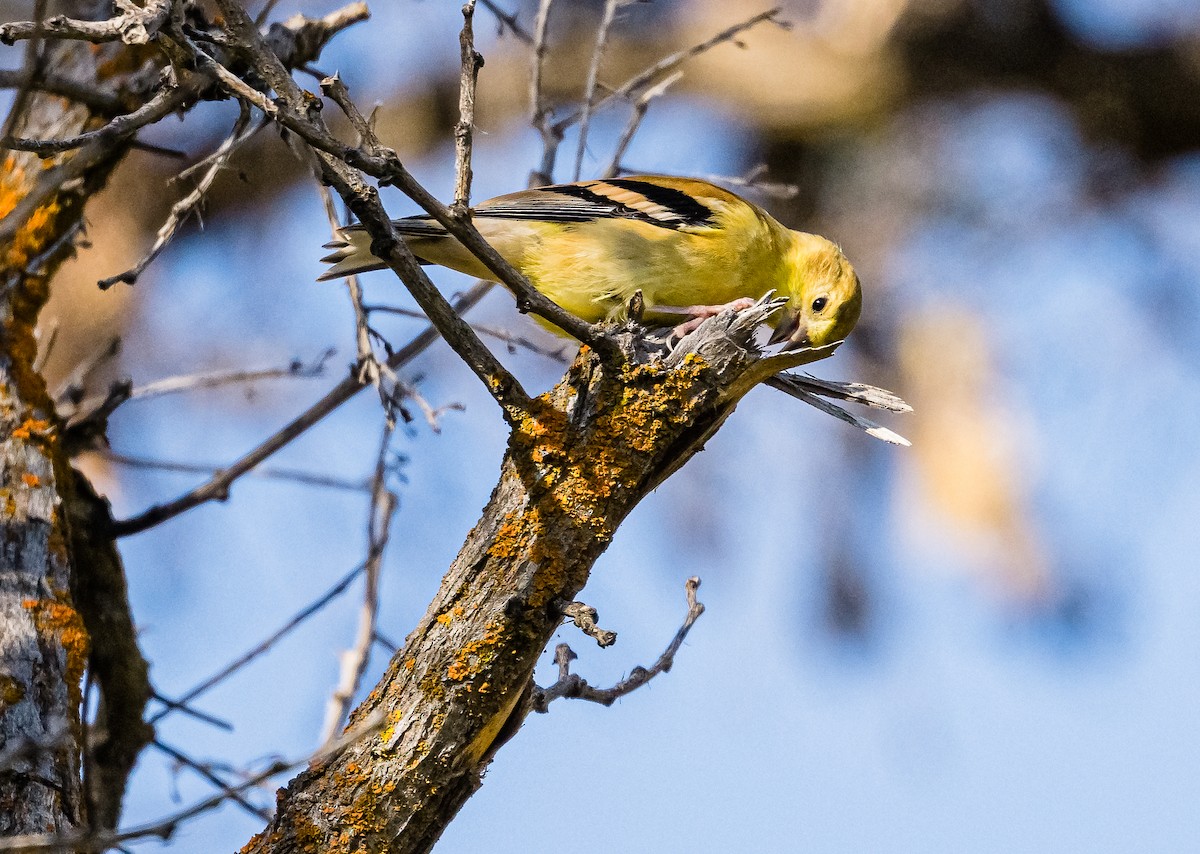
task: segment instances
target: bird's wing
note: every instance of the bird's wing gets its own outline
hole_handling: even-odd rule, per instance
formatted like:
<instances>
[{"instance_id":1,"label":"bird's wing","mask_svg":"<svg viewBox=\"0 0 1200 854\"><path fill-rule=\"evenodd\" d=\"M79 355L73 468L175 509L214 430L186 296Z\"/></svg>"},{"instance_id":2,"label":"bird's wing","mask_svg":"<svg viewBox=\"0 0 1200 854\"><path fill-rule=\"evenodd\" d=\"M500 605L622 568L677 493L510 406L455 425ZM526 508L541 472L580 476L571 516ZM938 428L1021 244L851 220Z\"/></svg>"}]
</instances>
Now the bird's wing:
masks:
<instances>
[{"instance_id":1,"label":"bird's wing","mask_svg":"<svg viewBox=\"0 0 1200 854\"><path fill-rule=\"evenodd\" d=\"M726 191L702 181L661 176L632 176L626 177L547 186L506 194L480 203L472 209L473 217L570 224L602 220L634 220L667 229L691 233L709 233L719 230L718 212L733 203L747 204ZM445 229L428 215L417 215L394 220L393 224L404 237L434 238L447 236ZM352 231L362 227L355 225L343 230Z\"/></svg>"},{"instance_id":2,"label":"bird's wing","mask_svg":"<svg viewBox=\"0 0 1200 854\"><path fill-rule=\"evenodd\" d=\"M474 216L567 223L577 223L603 219L630 219L673 230L697 231L717 229L716 212L703 198L668 184L654 176L636 176L549 186L513 193L483 202L474 209ZM691 182L704 187L711 186L700 182Z\"/></svg>"}]
</instances>

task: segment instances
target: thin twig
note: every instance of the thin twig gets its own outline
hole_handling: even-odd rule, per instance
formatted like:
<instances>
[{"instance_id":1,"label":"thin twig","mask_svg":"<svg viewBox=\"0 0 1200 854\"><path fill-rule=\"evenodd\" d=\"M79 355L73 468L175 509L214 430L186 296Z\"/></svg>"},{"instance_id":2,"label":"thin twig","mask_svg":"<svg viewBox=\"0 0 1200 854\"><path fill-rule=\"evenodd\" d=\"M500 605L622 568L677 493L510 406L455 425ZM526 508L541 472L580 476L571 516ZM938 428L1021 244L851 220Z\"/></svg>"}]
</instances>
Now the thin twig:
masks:
<instances>
[{"instance_id":1,"label":"thin twig","mask_svg":"<svg viewBox=\"0 0 1200 854\"><path fill-rule=\"evenodd\" d=\"M500 33L506 28L521 41L528 45L533 45L534 37L520 25L515 14L508 13L501 8L492 0L480 0L483 6L496 17L500 25Z\"/></svg>"},{"instance_id":2,"label":"thin twig","mask_svg":"<svg viewBox=\"0 0 1200 854\"><path fill-rule=\"evenodd\" d=\"M211 163L191 192L173 204L165 221L158 231L154 242L150 248L134 266L116 275L99 280L98 287L103 291L120 281L133 286L142 273L159 255L193 213L198 211L208 191L218 175L222 171L236 147L255 133L257 128L247 130L251 116L249 108L242 104L240 114L231 132L209 159Z\"/></svg>"},{"instance_id":3,"label":"thin twig","mask_svg":"<svg viewBox=\"0 0 1200 854\"><path fill-rule=\"evenodd\" d=\"M31 152L44 156L80 148L92 144L108 144L130 136L143 127L156 122L168 115L187 106L199 93L203 83L190 76L185 83L167 86L158 92L144 105L133 112L115 117L103 127L67 138L39 140L6 136L0 140L0 147Z\"/></svg>"},{"instance_id":4,"label":"thin twig","mask_svg":"<svg viewBox=\"0 0 1200 854\"><path fill-rule=\"evenodd\" d=\"M262 117L256 122L254 127L237 139L228 151L221 147L183 169L167 181L168 185L173 185L187 180L196 173L209 168L213 162L219 159L224 159L226 164L233 153L263 129L271 124L269 119Z\"/></svg>"},{"instance_id":5,"label":"thin twig","mask_svg":"<svg viewBox=\"0 0 1200 854\"><path fill-rule=\"evenodd\" d=\"M337 352L330 349L308 364L297 359L282 367L206 372L168 377L139 386L130 386L123 396L123 400L144 399L202 389L211 389L234 385L242 385L265 380L314 378L324 376L328 360ZM86 416L81 414L95 410L105 405L112 398L112 391L81 400L77 400L91 375L103 362L116 356L119 351L119 339L114 339L108 350L101 353L95 362L81 366L66 384L54 394L60 415L67 418L78 419Z\"/></svg>"},{"instance_id":6,"label":"thin twig","mask_svg":"<svg viewBox=\"0 0 1200 854\"><path fill-rule=\"evenodd\" d=\"M262 809L249 801L243 795L215 773L210 767L205 764L193 759L181 751L156 738L150 743L159 751L169 756L177 763L192 770L211 784L220 792L224 793L227 799L233 801L248 813L265 822L270 821L272 815L270 811Z\"/></svg>"},{"instance_id":7,"label":"thin twig","mask_svg":"<svg viewBox=\"0 0 1200 854\"><path fill-rule=\"evenodd\" d=\"M716 34L707 40L664 57L629 79L624 83L601 98L595 106L594 112L615 100L628 98L652 84L659 76L673 71L683 64L715 47L735 40L738 35L764 21L770 21L781 27L791 26L777 18L780 9L776 7L746 19ZM576 110L556 122L554 128L560 135L582 117L582 110Z\"/></svg>"},{"instance_id":8,"label":"thin twig","mask_svg":"<svg viewBox=\"0 0 1200 854\"><path fill-rule=\"evenodd\" d=\"M233 724L223 719L197 709L187 704L176 701L156 691L152 695L154 700L168 709L180 712L187 716L219 729L229 732L234 730Z\"/></svg>"},{"instance_id":9,"label":"thin twig","mask_svg":"<svg viewBox=\"0 0 1200 854\"><path fill-rule=\"evenodd\" d=\"M280 0L267 0L262 9L255 18L255 22L256 26L262 27Z\"/></svg>"},{"instance_id":10,"label":"thin twig","mask_svg":"<svg viewBox=\"0 0 1200 854\"><path fill-rule=\"evenodd\" d=\"M391 521L397 505L397 496L387 488L389 448L395 424L389 421L385 425L376 462L371 491L372 497L368 515L368 552L364 564L365 586L354 647L342 653L339 680L327 706L326 717L322 730L321 743L327 745L335 740L342 728L370 661L370 652L374 641L379 599L379 582L382 560L390 535Z\"/></svg>"},{"instance_id":11,"label":"thin twig","mask_svg":"<svg viewBox=\"0 0 1200 854\"><path fill-rule=\"evenodd\" d=\"M548 45L547 38L549 16L554 0L540 0L535 20L530 81L531 123L542 137L543 151L539 168L529 177L532 185L546 185L552 183L557 150L562 138L562 131L556 131L546 101L543 82L544 65Z\"/></svg>"},{"instance_id":12,"label":"thin twig","mask_svg":"<svg viewBox=\"0 0 1200 854\"><path fill-rule=\"evenodd\" d=\"M585 679L569 671L569 662L576 657L567 644L560 644L556 647L555 660L559 667L559 679L548 688L535 687L532 699L533 708L539 712L546 712L550 703L561 697L583 699L609 706L617 700L645 684L661 673L668 672L673 665L675 656L696 621L704 611L704 606L697 601L696 593L701 583L699 577L690 577L685 584L688 608L684 621L668 646L650 668L635 667L627 677L608 689L599 689L589 685Z\"/></svg>"},{"instance_id":13,"label":"thin twig","mask_svg":"<svg viewBox=\"0 0 1200 854\"><path fill-rule=\"evenodd\" d=\"M573 601L563 606L561 610L563 616L568 618L586 635L594 639L601 648L608 647L615 643L617 638L617 633L610 630L603 629L597 624L598 614L595 608L587 605L583 602Z\"/></svg>"},{"instance_id":14,"label":"thin twig","mask_svg":"<svg viewBox=\"0 0 1200 854\"><path fill-rule=\"evenodd\" d=\"M390 409L391 398L383 385L383 374L373 346L368 316L363 304L363 293L358 276L353 274L344 277L355 320L355 336L357 355L356 374L359 381L374 386L391 420L392 416ZM335 206L332 194L326 185L318 184L319 192L332 234L335 238L341 225ZM336 77L323 80L322 88L340 102L344 87ZM356 110L349 110L352 122L361 119Z\"/></svg>"},{"instance_id":15,"label":"thin twig","mask_svg":"<svg viewBox=\"0 0 1200 854\"><path fill-rule=\"evenodd\" d=\"M740 187L755 191L764 196L785 200L794 198L799 194L801 189L798 184L766 181L762 179L768 172L767 164L759 164L742 176L710 175L703 175L697 176L716 183Z\"/></svg>"},{"instance_id":16,"label":"thin twig","mask_svg":"<svg viewBox=\"0 0 1200 854\"><path fill-rule=\"evenodd\" d=\"M124 13L109 19L97 22L72 19L62 15L55 15L43 21L0 23L0 43L11 44L17 40L44 37L100 43L120 40L131 45L148 43L168 19L174 0L147 0L141 7L128 3L122 4Z\"/></svg>"},{"instance_id":17,"label":"thin twig","mask_svg":"<svg viewBox=\"0 0 1200 854\"><path fill-rule=\"evenodd\" d=\"M343 380L315 404L204 484L169 502L151 507L139 514L126 520L114 522L112 530L115 536L125 536L143 531L209 501L226 499L233 482L252 470L339 407L366 386L357 376L352 375ZM430 325L384 363L394 369L409 362L440 338L436 327ZM454 310L461 313L475 305L492 287L491 282L481 282L454 301Z\"/></svg>"},{"instance_id":18,"label":"thin twig","mask_svg":"<svg viewBox=\"0 0 1200 854\"><path fill-rule=\"evenodd\" d=\"M451 209L458 218L463 219L469 217L470 194L472 179L471 165L476 87L479 72L483 65L483 57L474 48L473 19L476 0L467 0L461 8L464 21L460 36L460 49L461 65L459 103L459 120L454 129L455 147L455 181L454 200Z\"/></svg>"},{"instance_id":19,"label":"thin twig","mask_svg":"<svg viewBox=\"0 0 1200 854\"><path fill-rule=\"evenodd\" d=\"M517 348L522 348L562 363L568 363L574 347L566 342L554 349L545 347L525 337L502 328L487 324L471 323L472 328L482 334L505 343L510 353L515 352ZM363 306L368 313L379 312L417 319L426 319L425 315L417 310L393 306L371 304Z\"/></svg>"},{"instance_id":20,"label":"thin twig","mask_svg":"<svg viewBox=\"0 0 1200 854\"><path fill-rule=\"evenodd\" d=\"M45 76L44 25L48 0L36 0L33 14L34 32L26 45L23 72L18 72L22 78L9 113L0 136L7 138L15 134L18 127L23 120L30 95L34 90L39 89Z\"/></svg>"},{"instance_id":21,"label":"thin twig","mask_svg":"<svg viewBox=\"0 0 1200 854\"><path fill-rule=\"evenodd\" d=\"M802 378L787 374L782 374L764 379L764 383L808 404L821 411L864 431L869 435L886 442L907 447L912 444L909 440L889 429L870 420L854 414L818 396L826 391L810 390L811 386L804 382ZM845 397L859 403L868 403L861 397ZM875 390L896 400L895 396L883 390ZM888 406L883 406L894 411L905 411ZM874 388L868 386L862 388Z\"/></svg>"},{"instance_id":22,"label":"thin twig","mask_svg":"<svg viewBox=\"0 0 1200 854\"><path fill-rule=\"evenodd\" d=\"M622 171L621 163L628 148L641 125L652 101L665 94L668 89L684 76L682 70L676 70L653 86L647 89L638 97L628 122L616 146L609 164L603 174L605 178L617 177Z\"/></svg>"},{"instance_id":23,"label":"thin twig","mask_svg":"<svg viewBox=\"0 0 1200 854\"><path fill-rule=\"evenodd\" d=\"M213 688L274 647L280 640L306 621L343 593L364 570L364 565L359 565L342 577L339 581L308 605L303 608L265 639L175 700L175 704L187 704ZM151 717L149 723L153 725L171 713L172 709L168 708Z\"/></svg>"},{"instance_id":24,"label":"thin twig","mask_svg":"<svg viewBox=\"0 0 1200 854\"><path fill-rule=\"evenodd\" d=\"M261 467L248 472L247 476L298 483L310 486L356 492L369 492L369 484L363 482L300 470L284 468ZM109 450L98 451L108 461L125 467L180 473L218 475L223 471L220 466L148 459L116 453Z\"/></svg>"},{"instance_id":25,"label":"thin twig","mask_svg":"<svg viewBox=\"0 0 1200 854\"><path fill-rule=\"evenodd\" d=\"M66 77L60 77L48 73L32 74L27 70L13 71L10 67L0 71L0 89L28 89L62 97L78 102L102 115L114 115L121 112L125 105L120 98L107 92ZM16 115L16 101L9 116ZM5 131L4 136L10 136L14 128Z\"/></svg>"},{"instance_id":26,"label":"thin twig","mask_svg":"<svg viewBox=\"0 0 1200 854\"><path fill-rule=\"evenodd\" d=\"M602 62L608 39L618 8L624 4L625 0L605 0L602 16L598 29L591 59L588 69L579 122L579 134L573 171L573 181L580 181L583 157L585 153L600 66Z\"/></svg>"},{"instance_id":27,"label":"thin twig","mask_svg":"<svg viewBox=\"0 0 1200 854\"><path fill-rule=\"evenodd\" d=\"M397 643L377 630L374 634L373 641L380 646L390 655L394 655L400 648Z\"/></svg>"}]
</instances>

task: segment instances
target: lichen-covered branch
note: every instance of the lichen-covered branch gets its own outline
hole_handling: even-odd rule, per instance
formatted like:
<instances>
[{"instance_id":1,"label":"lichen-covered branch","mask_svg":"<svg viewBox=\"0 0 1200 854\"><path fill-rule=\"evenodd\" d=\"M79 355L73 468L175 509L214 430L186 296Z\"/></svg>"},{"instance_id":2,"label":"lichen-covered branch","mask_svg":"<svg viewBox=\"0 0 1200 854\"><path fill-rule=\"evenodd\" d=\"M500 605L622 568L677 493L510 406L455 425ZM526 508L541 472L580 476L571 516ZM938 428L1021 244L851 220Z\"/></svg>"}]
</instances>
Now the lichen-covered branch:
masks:
<instances>
[{"instance_id":1,"label":"lichen-covered branch","mask_svg":"<svg viewBox=\"0 0 1200 854\"><path fill-rule=\"evenodd\" d=\"M765 302L738 315L728 313L709 320L672 351L632 330L612 335L621 358L603 360L586 347L555 389L535 399L528 416L514 427L495 491L422 620L393 659L385 676L351 718L351 725L382 711L387 723L378 735L350 747L344 754L299 775L280 797L277 818L245 848L246 852L271 852L387 850L396 854L428 851L467 798L478 788L484 768L532 710L533 667L562 619L562 603L573 601L622 520L647 493L694 454L725 420L759 372L760 356L753 343L753 330L778 304Z\"/></svg>"},{"instance_id":2,"label":"lichen-covered branch","mask_svg":"<svg viewBox=\"0 0 1200 854\"><path fill-rule=\"evenodd\" d=\"M27 755L0 771L0 836L47 831L68 832L87 822L90 797L81 784L81 678L89 660L89 625L74 595L73 576L89 558L63 506L76 492L76 479L68 462L54 408L42 379L34 369L36 349L34 328L49 291L49 278L70 249L86 200L106 179L115 159L95 156L78 171L73 185L55 187L32 206L22 204L43 185L46 170L35 154L9 152L0 169L0 215L10 227L0 247L0 542L3 546L0 579L0 748L24 740L39 744L50 733L64 731L70 737ZM27 136L42 138L86 132L93 119L86 106L34 90L8 126ZM93 85L110 51L76 43L47 43L44 63L59 81ZM80 0L62 5L76 18L103 19L108 3ZM97 771L105 775L119 804L125 775L105 757L97 757ZM94 818L107 820L112 811L98 809Z\"/></svg>"}]
</instances>

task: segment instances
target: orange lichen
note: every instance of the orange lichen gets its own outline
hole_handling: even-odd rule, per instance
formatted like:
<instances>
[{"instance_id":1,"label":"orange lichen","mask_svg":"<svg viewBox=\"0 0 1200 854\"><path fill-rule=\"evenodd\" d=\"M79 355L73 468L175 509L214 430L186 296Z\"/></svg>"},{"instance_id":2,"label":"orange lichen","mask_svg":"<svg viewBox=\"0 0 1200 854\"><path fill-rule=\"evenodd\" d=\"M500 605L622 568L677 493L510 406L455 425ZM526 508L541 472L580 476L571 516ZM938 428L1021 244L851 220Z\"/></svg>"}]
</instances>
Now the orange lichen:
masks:
<instances>
[{"instance_id":1,"label":"orange lichen","mask_svg":"<svg viewBox=\"0 0 1200 854\"><path fill-rule=\"evenodd\" d=\"M51 425L49 421L42 419L26 418L22 424L14 428L11 435L14 439L29 440L34 434L43 435L48 433Z\"/></svg>"},{"instance_id":2,"label":"orange lichen","mask_svg":"<svg viewBox=\"0 0 1200 854\"><path fill-rule=\"evenodd\" d=\"M66 670L64 678L72 697L72 703L77 706L81 700L81 681L86 665L90 648L90 641L79 612L70 604L68 595L59 592L54 599L27 599L22 601L22 606L31 611L35 625L40 633L52 636L62 647L66 655Z\"/></svg>"},{"instance_id":3,"label":"orange lichen","mask_svg":"<svg viewBox=\"0 0 1200 854\"><path fill-rule=\"evenodd\" d=\"M442 625L449 625L452 621L453 618L449 612L444 612L436 617L436 622Z\"/></svg>"},{"instance_id":4,"label":"orange lichen","mask_svg":"<svg viewBox=\"0 0 1200 854\"><path fill-rule=\"evenodd\" d=\"M486 627L482 637L464 644L457 652L454 660L447 669L446 674L451 681L460 682L480 672L483 667L495 660L498 645L503 641L502 626L495 622L491 622Z\"/></svg>"},{"instance_id":5,"label":"orange lichen","mask_svg":"<svg viewBox=\"0 0 1200 854\"><path fill-rule=\"evenodd\" d=\"M41 485L41 479L36 475L27 472L22 474L22 481L28 488L35 488Z\"/></svg>"}]
</instances>

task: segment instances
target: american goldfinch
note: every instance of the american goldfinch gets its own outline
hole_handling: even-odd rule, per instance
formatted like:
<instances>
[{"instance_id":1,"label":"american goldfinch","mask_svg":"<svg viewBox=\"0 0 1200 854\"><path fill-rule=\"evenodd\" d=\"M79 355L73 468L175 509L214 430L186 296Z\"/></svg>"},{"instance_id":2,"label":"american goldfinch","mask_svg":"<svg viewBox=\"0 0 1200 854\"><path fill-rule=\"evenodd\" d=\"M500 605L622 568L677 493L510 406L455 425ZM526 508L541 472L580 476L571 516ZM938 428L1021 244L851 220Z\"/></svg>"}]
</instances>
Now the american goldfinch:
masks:
<instances>
[{"instance_id":1,"label":"american goldfinch","mask_svg":"<svg viewBox=\"0 0 1200 854\"><path fill-rule=\"evenodd\" d=\"M789 302L777 315L772 343L785 342L784 349L820 346L844 339L854 326L862 309L859 279L838 247L823 237L787 229L760 208L726 190L697 179L644 175L548 186L495 197L472 208L472 221L484 238L538 290L566 310L592 323L619 314L639 289L646 305L642 320L654 324L677 324L683 332L726 307L744 307L773 289ZM494 279L494 275L429 216L413 216L393 223L419 261L441 265L479 278ZM386 267L370 250L370 238L361 226L349 226L327 247L336 250L322 260L332 264L320 281Z\"/></svg>"}]
</instances>

